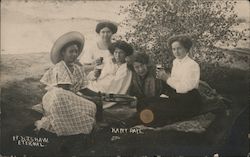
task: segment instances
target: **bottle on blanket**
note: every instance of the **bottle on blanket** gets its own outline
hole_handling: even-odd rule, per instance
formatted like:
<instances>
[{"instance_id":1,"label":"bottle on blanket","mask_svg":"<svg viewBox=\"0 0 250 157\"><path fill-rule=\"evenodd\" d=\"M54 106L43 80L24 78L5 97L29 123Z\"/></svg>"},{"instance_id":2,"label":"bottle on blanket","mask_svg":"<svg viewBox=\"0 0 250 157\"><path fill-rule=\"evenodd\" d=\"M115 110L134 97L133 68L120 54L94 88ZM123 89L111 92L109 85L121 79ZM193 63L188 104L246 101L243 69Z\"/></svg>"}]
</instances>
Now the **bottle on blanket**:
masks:
<instances>
[{"instance_id":1,"label":"bottle on blanket","mask_svg":"<svg viewBox=\"0 0 250 157\"><path fill-rule=\"evenodd\" d=\"M96 121L99 122L103 121L103 105L102 96L101 92L98 92L98 97L100 97L100 99L99 99L95 102L96 104L97 109L96 114Z\"/></svg>"}]
</instances>

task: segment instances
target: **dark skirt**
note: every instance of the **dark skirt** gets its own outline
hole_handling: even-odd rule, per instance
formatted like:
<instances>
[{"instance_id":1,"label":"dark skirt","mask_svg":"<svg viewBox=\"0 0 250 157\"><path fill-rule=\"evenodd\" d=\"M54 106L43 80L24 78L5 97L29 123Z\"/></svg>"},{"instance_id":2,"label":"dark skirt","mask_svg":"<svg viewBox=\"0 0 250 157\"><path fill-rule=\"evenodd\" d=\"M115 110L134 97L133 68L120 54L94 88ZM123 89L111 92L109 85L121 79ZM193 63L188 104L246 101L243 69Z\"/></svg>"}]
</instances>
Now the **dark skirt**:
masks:
<instances>
[{"instance_id":1,"label":"dark skirt","mask_svg":"<svg viewBox=\"0 0 250 157\"><path fill-rule=\"evenodd\" d=\"M201 99L201 97L197 89L193 89L187 93L181 94L176 92L172 90L172 92L168 93L169 97L170 98L165 98L157 97L147 98L140 100L139 100L137 108L139 121L140 122L147 126L157 127L172 123L178 121L190 118L194 116L199 114L201 105L202 104ZM146 110L150 110L153 115L153 120L150 122L144 123L146 122L141 119L141 113Z\"/></svg>"}]
</instances>

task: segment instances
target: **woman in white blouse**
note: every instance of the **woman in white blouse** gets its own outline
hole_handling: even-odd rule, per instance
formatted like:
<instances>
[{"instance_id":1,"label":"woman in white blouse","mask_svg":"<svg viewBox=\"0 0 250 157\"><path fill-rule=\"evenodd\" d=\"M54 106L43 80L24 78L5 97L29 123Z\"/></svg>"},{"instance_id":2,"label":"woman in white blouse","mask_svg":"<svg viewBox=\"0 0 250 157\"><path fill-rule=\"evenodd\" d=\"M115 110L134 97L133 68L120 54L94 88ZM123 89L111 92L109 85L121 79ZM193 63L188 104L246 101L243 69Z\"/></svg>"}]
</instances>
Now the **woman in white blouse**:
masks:
<instances>
[{"instance_id":1,"label":"woman in white blouse","mask_svg":"<svg viewBox=\"0 0 250 157\"><path fill-rule=\"evenodd\" d=\"M90 94L101 92L103 93L124 94L126 94L130 85L132 77L132 73L130 69L128 69L128 66L125 58L133 54L133 49L131 45L124 41L118 40L110 45L109 47L109 51L111 55L109 58L107 58L106 62L103 68L100 73L96 73L99 69L95 69L88 74L88 83L89 83L86 89L81 90L81 92L85 95L91 96ZM110 106L114 104L115 103L106 103L103 107L105 108Z\"/></svg>"},{"instance_id":2,"label":"woman in white blouse","mask_svg":"<svg viewBox=\"0 0 250 157\"><path fill-rule=\"evenodd\" d=\"M124 41L119 40L113 43L112 43L110 47L109 48L110 54L111 52L111 57L107 58L107 62L101 71L101 73L97 77L95 73L96 69L90 72L88 76L89 81L88 88L93 91L98 92L108 93L121 94L126 94L130 84L132 76L132 72L129 70L127 65L126 58L127 57L133 54L133 49L131 45Z\"/></svg>"},{"instance_id":3,"label":"woman in white blouse","mask_svg":"<svg viewBox=\"0 0 250 157\"><path fill-rule=\"evenodd\" d=\"M167 95L170 97L166 98L162 98L147 100L139 103L144 103L145 107L139 113L141 121L145 124L155 126L163 125L174 120L181 118L188 118L198 114L201 103L201 99L200 95L197 90L199 84L200 74L200 68L198 64L192 59L188 56L191 46L192 48L192 41L188 37L183 35L179 35L170 38L168 42L169 47L172 51L175 58L173 62L173 66L171 72L167 72L163 69L157 71L156 77L166 82L168 89Z\"/></svg>"},{"instance_id":4,"label":"woman in white blouse","mask_svg":"<svg viewBox=\"0 0 250 157\"><path fill-rule=\"evenodd\" d=\"M95 30L98 35L98 41L96 42L92 45L88 45L87 48L84 49L84 53L83 54L80 58L80 63L84 65L85 65L85 69L86 71L93 70L95 66L100 66L101 64L105 64L107 60L111 55L108 49L108 47L112 44L111 41L113 34L115 34L117 31L117 25L112 22L108 21L101 21L103 22L99 22L96 26L96 30Z\"/></svg>"}]
</instances>

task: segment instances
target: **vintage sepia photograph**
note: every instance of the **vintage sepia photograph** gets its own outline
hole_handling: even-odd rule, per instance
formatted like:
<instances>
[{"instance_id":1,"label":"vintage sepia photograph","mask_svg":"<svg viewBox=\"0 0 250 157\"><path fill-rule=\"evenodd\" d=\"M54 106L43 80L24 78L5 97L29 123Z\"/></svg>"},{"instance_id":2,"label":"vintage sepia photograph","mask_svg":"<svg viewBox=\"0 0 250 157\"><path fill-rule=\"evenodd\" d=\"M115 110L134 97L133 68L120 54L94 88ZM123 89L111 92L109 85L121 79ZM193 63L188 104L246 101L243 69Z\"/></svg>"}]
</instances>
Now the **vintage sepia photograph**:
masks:
<instances>
[{"instance_id":1,"label":"vintage sepia photograph","mask_svg":"<svg viewBox=\"0 0 250 157\"><path fill-rule=\"evenodd\" d=\"M61 156L65 157L90 156L125 156L148 157L154 156L187 157L245 157L250 156L249 106L250 98L250 0L245 0L1 0L1 43L0 82L1 100L0 116L1 120L0 153L1 157Z\"/></svg>"}]
</instances>

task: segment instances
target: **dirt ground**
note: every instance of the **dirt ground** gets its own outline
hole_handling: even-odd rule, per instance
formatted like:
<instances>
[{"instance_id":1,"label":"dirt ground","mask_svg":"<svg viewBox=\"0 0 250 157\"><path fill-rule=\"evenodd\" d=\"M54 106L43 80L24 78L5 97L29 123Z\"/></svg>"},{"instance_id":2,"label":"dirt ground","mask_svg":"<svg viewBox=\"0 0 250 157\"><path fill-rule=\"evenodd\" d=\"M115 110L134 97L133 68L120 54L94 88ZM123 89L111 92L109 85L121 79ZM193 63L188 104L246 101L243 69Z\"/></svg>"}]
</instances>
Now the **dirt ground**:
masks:
<instances>
[{"instance_id":1,"label":"dirt ground","mask_svg":"<svg viewBox=\"0 0 250 157\"><path fill-rule=\"evenodd\" d=\"M246 137L248 132L249 120L247 93L247 87L246 80L241 79L248 75L245 73L232 77L230 87L228 87L229 83L225 80L220 81L217 88L226 89L224 93L220 93L225 95L233 101L229 116L224 111L218 112L215 120L204 133L189 133L174 131L145 131L144 134L116 134L111 132L111 127L118 128L122 127L120 123L114 123L112 126L101 129L88 136L82 136L84 135L65 137L58 137L54 135L43 131L38 134L33 133L34 126L33 125L36 120L40 119L42 115L31 110L28 108L40 102L45 91L39 80L44 72L50 65L48 53L34 53L36 54L4 55L1 56L1 113L1 141L2 153L6 154L27 155L57 155L61 156L84 155L90 156L111 155L161 155L165 154L172 155L183 155L200 156L211 155L218 151L221 154L242 156L248 153L249 149L249 142ZM19 146L13 140L14 136L43 137L49 139L49 143L44 147L35 147Z\"/></svg>"}]
</instances>

